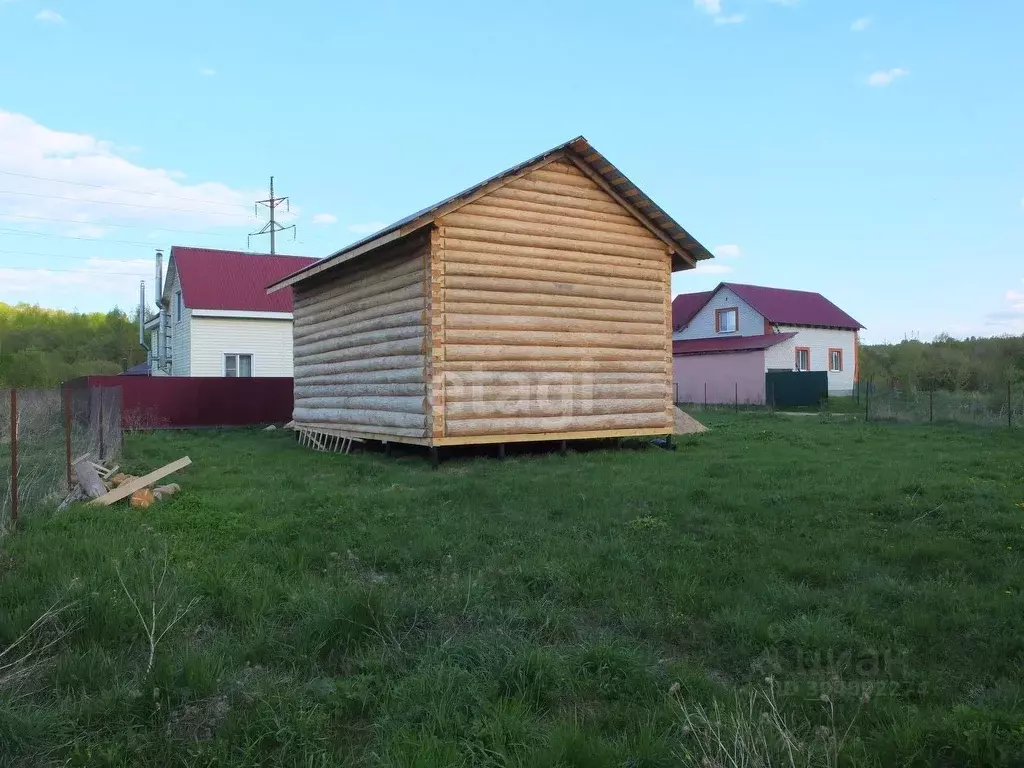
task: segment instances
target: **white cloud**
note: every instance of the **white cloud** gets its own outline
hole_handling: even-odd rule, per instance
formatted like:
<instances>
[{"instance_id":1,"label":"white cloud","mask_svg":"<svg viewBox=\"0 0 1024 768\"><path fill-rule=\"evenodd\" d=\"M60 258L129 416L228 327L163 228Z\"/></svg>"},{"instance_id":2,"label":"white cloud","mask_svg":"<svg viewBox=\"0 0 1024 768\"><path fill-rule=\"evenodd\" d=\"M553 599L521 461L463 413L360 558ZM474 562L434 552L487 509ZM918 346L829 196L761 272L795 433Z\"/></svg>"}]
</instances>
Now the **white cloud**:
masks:
<instances>
[{"instance_id":1,"label":"white cloud","mask_svg":"<svg viewBox=\"0 0 1024 768\"><path fill-rule=\"evenodd\" d=\"M886 70L880 70L873 73L867 78L867 84L874 87L884 87L889 85L896 80L909 74L909 71L903 68L894 68Z\"/></svg>"},{"instance_id":2,"label":"white cloud","mask_svg":"<svg viewBox=\"0 0 1024 768\"><path fill-rule=\"evenodd\" d=\"M717 275L730 273L734 271L732 266L725 264L716 263L713 261L700 261L693 272L699 274Z\"/></svg>"},{"instance_id":3,"label":"white cloud","mask_svg":"<svg viewBox=\"0 0 1024 768\"><path fill-rule=\"evenodd\" d=\"M352 224L347 227L348 231L355 233L368 234L378 231L386 225L381 222L368 222L366 223Z\"/></svg>"},{"instance_id":4,"label":"white cloud","mask_svg":"<svg viewBox=\"0 0 1024 768\"><path fill-rule=\"evenodd\" d=\"M199 70L199 74L204 77L211 77L216 76L217 72L214 68L208 67L204 67Z\"/></svg>"},{"instance_id":5,"label":"white cloud","mask_svg":"<svg viewBox=\"0 0 1024 768\"><path fill-rule=\"evenodd\" d=\"M1003 333L1024 334L1024 291L1014 289L1010 289L1006 293L1004 298L1008 306L1006 309L994 312L986 315L986 326L992 327Z\"/></svg>"},{"instance_id":6,"label":"white cloud","mask_svg":"<svg viewBox=\"0 0 1024 768\"><path fill-rule=\"evenodd\" d=\"M237 190L218 182L188 183L184 174L159 168L148 168L126 159L126 150L91 135L50 129L26 116L0 110L0 170L16 175L3 176L2 188L22 194L0 194L0 221L9 226L20 217L36 219L58 219L96 227L118 223L180 229L251 228L255 222L252 215L252 201L266 197L266 190Z\"/></svg>"},{"instance_id":7,"label":"white cloud","mask_svg":"<svg viewBox=\"0 0 1024 768\"><path fill-rule=\"evenodd\" d=\"M742 23L746 20L746 16L740 13L728 14L723 14L722 4L721 0L694 0L694 7L713 17L715 24L721 25Z\"/></svg>"},{"instance_id":8,"label":"white cloud","mask_svg":"<svg viewBox=\"0 0 1024 768\"><path fill-rule=\"evenodd\" d=\"M857 19L852 23L850 28L852 32L862 32L868 29L872 24L874 20L870 17L862 17Z\"/></svg>"},{"instance_id":9,"label":"white cloud","mask_svg":"<svg viewBox=\"0 0 1024 768\"><path fill-rule=\"evenodd\" d=\"M118 306L130 312L137 307L139 280L147 280L147 302L151 301L153 261L148 258L126 260L90 259L77 262L74 266L25 270L0 267L0 301L20 301L35 302L45 295L45 306L82 307Z\"/></svg>"},{"instance_id":10,"label":"white cloud","mask_svg":"<svg viewBox=\"0 0 1024 768\"><path fill-rule=\"evenodd\" d=\"M92 225L82 225L71 228L67 234L72 237L78 237L92 239L98 239L104 237L108 230L103 227Z\"/></svg>"},{"instance_id":11,"label":"white cloud","mask_svg":"<svg viewBox=\"0 0 1024 768\"><path fill-rule=\"evenodd\" d=\"M311 222L315 224L329 225L337 223L337 218L335 215L328 213L321 213L315 215L311 218Z\"/></svg>"},{"instance_id":12,"label":"white cloud","mask_svg":"<svg viewBox=\"0 0 1024 768\"><path fill-rule=\"evenodd\" d=\"M45 23L54 24L63 24L67 22L62 15L54 11L48 9L44 9L36 13L35 20Z\"/></svg>"},{"instance_id":13,"label":"white cloud","mask_svg":"<svg viewBox=\"0 0 1024 768\"><path fill-rule=\"evenodd\" d=\"M713 255L717 258L731 259L740 257L742 252L740 246L733 244L723 244L714 247L712 250Z\"/></svg>"}]
</instances>

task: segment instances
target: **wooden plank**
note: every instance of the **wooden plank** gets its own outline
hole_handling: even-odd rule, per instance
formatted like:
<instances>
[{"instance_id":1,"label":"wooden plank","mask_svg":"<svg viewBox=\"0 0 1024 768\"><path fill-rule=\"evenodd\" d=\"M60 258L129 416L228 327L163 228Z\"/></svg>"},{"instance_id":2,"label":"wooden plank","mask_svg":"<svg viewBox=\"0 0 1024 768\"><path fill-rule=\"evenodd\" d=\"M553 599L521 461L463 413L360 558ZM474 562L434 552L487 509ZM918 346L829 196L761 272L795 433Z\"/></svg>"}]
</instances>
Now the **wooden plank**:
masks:
<instances>
[{"instance_id":1,"label":"wooden plank","mask_svg":"<svg viewBox=\"0 0 1024 768\"><path fill-rule=\"evenodd\" d=\"M632 214L659 239L664 242L670 253L676 253L692 267L696 265L696 260L679 246L662 228L643 213L630 201L624 197L608 183L605 179L582 160L570 154L566 156L572 162L597 185Z\"/></svg>"},{"instance_id":2,"label":"wooden plank","mask_svg":"<svg viewBox=\"0 0 1024 768\"><path fill-rule=\"evenodd\" d=\"M461 329L449 329L446 333L446 344L451 345L485 345L558 347L573 352L572 357L585 357L594 348L633 350L664 350L664 334L591 333L581 332L526 330L510 328L478 328L473 330Z\"/></svg>"},{"instance_id":3,"label":"wooden plank","mask_svg":"<svg viewBox=\"0 0 1024 768\"><path fill-rule=\"evenodd\" d=\"M517 254L512 258L475 250L471 247L466 249L449 249L447 260L449 264L456 263L497 266L514 265L520 268L552 271L573 274L575 279L585 276L612 278L603 282L615 284L617 278L626 278L634 280L643 280L655 285L659 285L665 282L663 269L653 262L644 262L644 267L621 264L606 264L593 261L589 255L581 254L569 259L537 257L527 254ZM560 252L563 256L567 252Z\"/></svg>"},{"instance_id":4,"label":"wooden plank","mask_svg":"<svg viewBox=\"0 0 1024 768\"><path fill-rule=\"evenodd\" d=\"M514 311L486 314L473 314L461 312L449 312L446 317L448 330L460 329L464 330L503 329L523 331L531 331L628 334L647 335L663 335L664 322L638 322L619 320L565 318L543 316L512 310Z\"/></svg>"},{"instance_id":5,"label":"wooden plank","mask_svg":"<svg viewBox=\"0 0 1024 768\"><path fill-rule=\"evenodd\" d=\"M646 252L638 254L602 254L590 249L579 250L560 248L546 248L530 242L520 243L491 242L479 239L463 239L449 236L446 240L446 250L486 254L493 254L510 258L493 259L497 263L505 263L527 257L568 261L583 265L597 264L643 268L660 272L665 259L661 253L656 259Z\"/></svg>"},{"instance_id":6,"label":"wooden plank","mask_svg":"<svg viewBox=\"0 0 1024 768\"><path fill-rule=\"evenodd\" d=\"M163 478L188 466L193 462L186 456L144 476L130 481L93 500L90 504L97 506L107 506L130 496L136 491L151 486Z\"/></svg>"},{"instance_id":7,"label":"wooden plank","mask_svg":"<svg viewBox=\"0 0 1024 768\"><path fill-rule=\"evenodd\" d=\"M627 254L637 251L648 253L654 259L656 254L666 254L666 247L661 245L655 237L600 231L590 228L530 222L508 217L496 217L458 212L449 215L443 220L446 226L490 233L498 237L513 234L535 238L542 238L555 243L553 247L560 247L570 250L592 249L598 252ZM606 250L613 244L625 250ZM565 243L574 244L571 248L566 247Z\"/></svg>"},{"instance_id":8,"label":"wooden plank","mask_svg":"<svg viewBox=\"0 0 1024 768\"><path fill-rule=\"evenodd\" d=\"M561 270L548 265L534 269L522 264L510 264L484 263L483 259L465 260L453 258L446 266L446 275L476 276L513 279L540 280L579 285L590 285L614 290L618 288L660 293L663 283L661 279L649 280L642 277L608 276L595 274L581 269L569 271Z\"/></svg>"},{"instance_id":9,"label":"wooden plank","mask_svg":"<svg viewBox=\"0 0 1024 768\"><path fill-rule=\"evenodd\" d=\"M610 361L626 364L642 361L663 365L663 353L659 350L592 347L573 347L541 346L529 344L517 345L485 344L453 344L449 341L446 345L446 356L449 361L499 361L505 363L516 361L535 361L542 360L570 362L575 361L591 362Z\"/></svg>"},{"instance_id":10,"label":"wooden plank","mask_svg":"<svg viewBox=\"0 0 1024 768\"><path fill-rule=\"evenodd\" d=\"M620 429L597 430L574 432L558 432L506 435L470 435L435 439L432 444L438 446L466 445L523 442L546 442L566 440L588 440L635 437L654 437L672 434L672 426L652 428Z\"/></svg>"},{"instance_id":11,"label":"wooden plank","mask_svg":"<svg viewBox=\"0 0 1024 768\"><path fill-rule=\"evenodd\" d=\"M649 311L659 308L662 303L662 293L630 288L606 287L537 280L487 277L476 277L461 275L446 275L446 287L453 290L486 291L521 294L517 304L545 304L551 296L566 296L581 299L601 299L645 305L642 309ZM488 300L484 295L476 300Z\"/></svg>"},{"instance_id":12,"label":"wooden plank","mask_svg":"<svg viewBox=\"0 0 1024 768\"><path fill-rule=\"evenodd\" d=\"M662 323L663 314L662 310L638 311L633 304L627 304L628 309L584 306L553 306L549 304L532 306L518 303L519 295L512 295L512 301L497 300L510 294L489 293L483 296L470 296L471 301L450 301L447 306L448 316L476 317L481 316L521 319L525 322L532 322L529 317L540 323L554 321L587 323L616 322L628 333L631 325L638 325L643 327L658 326ZM496 299L486 303L477 303L482 299ZM462 297L467 296L467 292L463 292Z\"/></svg>"},{"instance_id":13,"label":"wooden plank","mask_svg":"<svg viewBox=\"0 0 1024 768\"><path fill-rule=\"evenodd\" d=\"M537 247L556 250L601 254L629 258L644 259L660 263L667 258L666 253L653 248L590 240L584 241L576 238L484 229L451 225L452 238L465 240L501 244L512 246Z\"/></svg>"}]
</instances>

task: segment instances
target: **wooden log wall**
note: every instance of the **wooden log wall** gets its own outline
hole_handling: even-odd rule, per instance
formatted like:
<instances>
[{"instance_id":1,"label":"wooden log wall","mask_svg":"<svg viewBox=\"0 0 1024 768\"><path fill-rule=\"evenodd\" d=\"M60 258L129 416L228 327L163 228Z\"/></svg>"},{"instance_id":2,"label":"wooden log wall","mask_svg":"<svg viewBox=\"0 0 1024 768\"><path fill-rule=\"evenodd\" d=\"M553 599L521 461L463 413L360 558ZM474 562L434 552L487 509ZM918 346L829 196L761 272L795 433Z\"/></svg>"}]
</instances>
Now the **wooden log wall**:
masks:
<instances>
[{"instance_id":1,"label":"wooden log wall","mask_svg":"<svg viewBox=\"0 0 1024 768\"><path fill-rule=\"evenodd\" d=\"M321 280L295 287L293 324L295 393L294 417L297 426L363 434L378 439L398 438L424 442L428 437L427 312L430 248L428 235L422 233L397 241L362 259L333 270Z\"/></svg>"},{"instance_id":2,"label":"wooden log wall","mask_svg":"<svg viewBox=\"0 0 1024 768\"><path fill-rule=\"evenodd\" d=\"M668 246L634 218L615 198L568 159L558 159L441 218L432 236L431 295L431 431L434 442L448 442L560 437L607 432L642 434L669 433L673 427L672 392L670 258Z\"/></svg>"}]
</instances>

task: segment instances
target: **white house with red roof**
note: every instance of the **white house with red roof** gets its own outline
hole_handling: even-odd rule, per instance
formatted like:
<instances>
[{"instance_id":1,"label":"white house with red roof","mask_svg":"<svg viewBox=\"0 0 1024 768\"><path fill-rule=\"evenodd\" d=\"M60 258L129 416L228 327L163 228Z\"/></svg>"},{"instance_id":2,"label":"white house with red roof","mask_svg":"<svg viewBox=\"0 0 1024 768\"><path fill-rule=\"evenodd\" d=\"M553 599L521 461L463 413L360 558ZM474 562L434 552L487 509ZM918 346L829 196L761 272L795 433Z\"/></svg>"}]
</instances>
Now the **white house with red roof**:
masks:
<instances>
[{"instance_id":1,"label":"white house with red roof","mask_svg":"<svg viewBox=\"0 0 1024 768\"><path fill-rule=\"evenodd\" d=\"M823 371L827 373L829 395L851 395L858 377L858 333L863 325L819 293L721 282L713 291L678 295L673 301L673 340L674 378L679 402L703 402L706 390L708 403L765 403L765 374L774 371Z\"/></svg>"},{"instance_id":2,"label":"white house with red roof","mask_svg":"<svg viewBox=\"0 0 1024 768\"><path fill-rule=\"evenodd\" d=\"M164 316L163 323L158 317L147 324L150 331L150 362L153 375L220 377L291 377L293 373L292 336L292 296L289 290L267 295L267 286L316 261L312 258L175 246L171 250L160 301Z\"/></svg>"}]
</instances>

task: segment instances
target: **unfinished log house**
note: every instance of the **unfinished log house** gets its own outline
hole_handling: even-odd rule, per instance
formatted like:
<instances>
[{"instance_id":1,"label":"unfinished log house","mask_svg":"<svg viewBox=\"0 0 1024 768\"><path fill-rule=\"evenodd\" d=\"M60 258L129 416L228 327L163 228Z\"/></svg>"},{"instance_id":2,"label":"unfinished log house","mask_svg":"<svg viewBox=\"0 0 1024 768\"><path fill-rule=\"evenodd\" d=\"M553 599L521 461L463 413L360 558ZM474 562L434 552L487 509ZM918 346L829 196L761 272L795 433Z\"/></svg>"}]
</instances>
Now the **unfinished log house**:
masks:
<instances>
[{"instance_id":1,"label":"unfinished log house","mask_svg":"<svg viewBox=\"0 0 1024 768\"><path fill-rule=\"evenodd\" d=\"M673 429L671 272L688 269L712 255L580 136L389 227L269 286L270 292L290 286L294 292L295 427L340 436L432 446L672 434Z\"/></svg>"}]
</instances>

